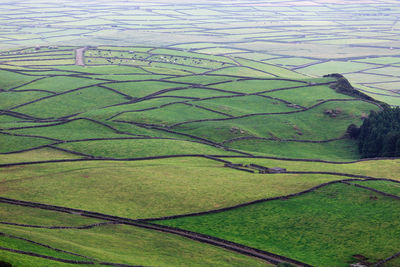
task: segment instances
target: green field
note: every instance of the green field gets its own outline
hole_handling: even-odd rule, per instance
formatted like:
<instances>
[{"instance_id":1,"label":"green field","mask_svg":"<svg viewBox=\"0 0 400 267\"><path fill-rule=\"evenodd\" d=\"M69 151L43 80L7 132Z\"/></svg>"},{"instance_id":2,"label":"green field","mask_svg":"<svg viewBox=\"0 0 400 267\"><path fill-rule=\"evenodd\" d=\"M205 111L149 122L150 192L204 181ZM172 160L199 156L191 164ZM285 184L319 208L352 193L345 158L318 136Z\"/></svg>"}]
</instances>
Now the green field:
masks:
<instances>
[{"instance_id":1,"label":"green field","mask_svg":"<svg viewBox=\"0 0 400 267\"><path fill-rule=\"evenodd\" d=\"M209 215L198 216L155 222L196 232L203 233L284 255L288 255L316 266L346 266L353 261L351 256L355 254L362 254L374 262L396 253L399 246L399 241L396 237L399 233L399 224L397 220L397 215L400 211L398 201L383 197L368 191L346 185L336 184L318 190L306 195L286 200L278 200L256 204L242 208ZM380 225L379 230L375 226ZM358 245L362 243L362 248Z\"/></svg>"}]
</instances>

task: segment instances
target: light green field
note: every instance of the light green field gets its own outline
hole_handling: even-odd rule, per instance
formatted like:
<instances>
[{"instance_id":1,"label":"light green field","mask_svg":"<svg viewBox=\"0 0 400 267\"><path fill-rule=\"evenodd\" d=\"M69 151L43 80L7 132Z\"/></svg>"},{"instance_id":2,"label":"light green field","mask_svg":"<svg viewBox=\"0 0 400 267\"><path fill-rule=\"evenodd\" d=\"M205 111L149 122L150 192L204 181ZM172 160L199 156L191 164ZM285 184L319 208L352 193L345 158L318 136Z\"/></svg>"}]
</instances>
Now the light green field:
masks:
<instances>
[{"instance_id":1,"label":"light green field","mask_svg":"<svg viewBox=\"0 0 400 267\"><path fill-rule=\"evenodd\" d=\"M368 67L368 65L360 63L352 62L341 62L329 61L327 62L318 64L299 69L298 71L311 75L321 76L327 73L350 73L359 71L364 69Z\"/></svg>"},{"instance_id":2,"label":"light green field","mask_svg":"<svg viewBox=\"0 0 400 267\"><path fill-rule=\"evenodd\" d=\"M115 158L136 158L163 155L195 154L226 155L236 155L237 153L226 151L204 144L179 140L157 139L133 139L131 140L116 140L88 141L68 143L56 145L58 147L86 154L92 155L96 157L104 157L106 158L111 155Z\"/></svg>"},{"instance_id":3,"label":"light green field","mask_svg":"<svg viewBox=\"0 0 400 267\"><path fill-rule=\"evenodd\" d=\"M100 82L99 81L77 77L68 77L58 76L56 77L50 77L36 81L20 87L15 90L26 90L37 89L50 91L56 93L58 93L92 85Z\"/></svg>"},{"instance_id":4,"label":"light green field","mask_svg":"<svg viewBox=\"0 0 400 267\"><path fill-rule=\"evenodd\" d=\"M2 177L0 184L2 196L12 198L75 208L132 218L148 218L203 211L226 207L263 198L285 195L305 190L322 183L343 178L339 176L331 176L315 174L280 174L262 175L243 172L223 167L223 163L199 158L178 158L171 159L125 162L103 161L99 162L85 161L34 165L1 169Z\"/></svg>"},{"instance_id":5,"label":"light green field","mask_svg":"<svg viewBox=\"0 0 400 267\"><path fill-rule=\"evenodd\" d=\"M4 155L0 155L0 163L3 164L21 162L25 162L34 160L35 161L55 160L66 159L72 159L83 158L77 155L58 150L51 148L40 148L42 149L37 149L24 152Z\"/></svg>"},{"instance_id":6,"label":"light green field","mask_svg":"<svg viewBox=\"0 0 400 267\"><path fill-rule=\"evenodd\" d=\"M372 160L346 164L337 164L318 162L297 161L272 159L254 158L227 158L234 163L247 164L253 163L268 167L280 167L287 168L288 171L321 171L334 172L363 175L381 178L389 178L399 180L398 174L400 170L400 166L398 165L399 159L387 160ZM366 184L371 182L365 182Z\"/></svg>"},{"instance_id":7,"label":"light green field","mask_svg":"<svg viewBox=\"0 0 400 267\"><path fill-rule=\"evenodd\" d=\"M99 108L110 105L120 103L125 101L124 97L104 88L95 86L83 88L77 91L72 91L64 94L56 95L28 105L17 108L15 111L30 115L44 118L53 117L60 117L70 115L76 113L90 110L98 107Z\"/></svg>"},{"instance_id":8,"label":"light green field","mask_svg":"<svg viewBox=\"0 0 400 267\"><path fill-rule=\"evenodd\" d=\"M256 259L215 247L172 235L134 227L121 225L109 225L86 230L52 230L30 229L8 226L0 226L1 230L14 235L27 237L61 249L72 251L77 251L93 258L97 261L106 261L115 263L148 266L148 265L167 266L186 266L189 264L192 266L210 266L214 265L223 266L272 266ZM31 257L17 256L13 254L2 252L0 259L8 261L18 266L25 266L29 265L42 266L65 266L61 264L46 260ZM39 246L29 245L19 243L13 245L18 248L25 250L37 250ZM52 253L52 251L47 249L41 253ZM107 244L107 246L99 246L99 244ZM71 264L64 264L69 267ZM106 266L104 265L93 265L96 266ZM69 254L63 254L64 257ZM5 245L10 246L7 242Z\"/></svg>"}]
</instances>

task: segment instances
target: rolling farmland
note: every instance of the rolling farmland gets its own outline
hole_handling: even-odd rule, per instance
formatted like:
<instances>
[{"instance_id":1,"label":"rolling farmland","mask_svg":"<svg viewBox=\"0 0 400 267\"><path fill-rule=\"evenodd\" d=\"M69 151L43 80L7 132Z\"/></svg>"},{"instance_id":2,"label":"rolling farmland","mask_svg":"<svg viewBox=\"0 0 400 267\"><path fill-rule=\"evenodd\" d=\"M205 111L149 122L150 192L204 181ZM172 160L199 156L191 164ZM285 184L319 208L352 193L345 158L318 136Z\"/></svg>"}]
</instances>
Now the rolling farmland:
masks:
<instances>
[{"instance_id":1,"label":"rolling farmland","mask_svg":"<svg viewBox=\"0 0 400 267\"><path fill-rule=\"evenodd\" d=\"M360 126L370 113L397 105L398 62L398 5L393 1L360 1L354 4L334 4L321 0L260 3L241 1L234 5L222 2L203 1L193 4L183 0L172 5L163 0L146 2L64 1L60 4L36 0L27 2L8 1L0 4L0 182L0 264L9 263L13 266L231 266L346 266L358 262L368 266L397 266L400 254L399 232L400 171L398 158L360 159L357 143L349 134L349 125Z\"/></svg>"}]
</instances>

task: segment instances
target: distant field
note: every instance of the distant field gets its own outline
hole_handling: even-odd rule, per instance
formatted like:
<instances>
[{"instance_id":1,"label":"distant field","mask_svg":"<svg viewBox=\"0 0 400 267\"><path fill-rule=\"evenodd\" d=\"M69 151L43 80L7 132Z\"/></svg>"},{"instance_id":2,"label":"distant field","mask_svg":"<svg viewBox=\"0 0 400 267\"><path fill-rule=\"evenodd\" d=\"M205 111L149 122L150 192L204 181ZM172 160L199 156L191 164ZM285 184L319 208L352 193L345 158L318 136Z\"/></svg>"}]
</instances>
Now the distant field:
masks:
<instances>
[{"instance_id":1,"label":"distant field","mask_svg":"<svg viewBox=\"0 0 400 267\"><path fill-rule=\"evenodd\" d=\"M103 52L91 51L85 61L92 64L103 64L107 62L106 56L120 57L113 63L131 65L138 64L137 58L142 56L154 62L150 70L156 72L163 66L170 68L169 74L197 73L209 67L216 68L231 66L214 72L218 74L229 74L236 75L240 72L252 77L267 77L250 66L242 67L232 66L235 62L224 56L240 58L244 60L259 60L265 63L282 66L302 74L319 76L323 74L337 72L347 75L352 83L373 88L378 92L366 91L370 96L393 105L399 105L397 88L382 91L382 86L399 83L400 78L398 70L399 65L398 43L400 31L397 22L400 11L396 0L344 1L332 3L317 0L305 1L279 1L263 4L240 1L233 6L229 3L204 0L194 6L188 1L175 1L172 7L165 5L165 1L144 1L133 0L128 2L99 0L95 3L90 1L83 1L81 5L76 5L71 1L64 0L59 3L35 0L27 3L0 3L1 13L5 15L0 33L0 48L4 50L15 48L24 53L13 65L48 66L48 61L42 60L58 54L51 65L73 64L73 60L67 56L72 52L67 50L72 46L98 46ZM185 53L180 52L182 56L191 57L195 51L199 53L196 57L209 58L194 65L183 58L170 53L164 48L175 48L186 49ZM7 65L16 54L7 51L0 54L0 64L8 68L14 68ZM29 55L37 46L46 46L46 50L41 50L42 57ZM299 77L303 75L287 72L284 76ZM178 69L172 62L181 64L187 67ZM373 73L374 76L365 77L364 73ZM55 51L54 47L59 47L64 51ZM146 53L158 54L147 57ZM154 49L148 47L163 47Z\"/></svg>"}]
</instances>

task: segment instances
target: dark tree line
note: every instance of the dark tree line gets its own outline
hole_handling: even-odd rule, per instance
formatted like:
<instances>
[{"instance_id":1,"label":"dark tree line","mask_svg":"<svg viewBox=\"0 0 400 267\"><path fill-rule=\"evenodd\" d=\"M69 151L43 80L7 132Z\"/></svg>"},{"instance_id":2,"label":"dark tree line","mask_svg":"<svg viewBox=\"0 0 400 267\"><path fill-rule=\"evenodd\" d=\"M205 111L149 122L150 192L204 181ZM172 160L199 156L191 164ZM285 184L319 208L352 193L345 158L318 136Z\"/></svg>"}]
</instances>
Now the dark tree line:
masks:
<instances>
[{"instance_id":1,"label":"dark tree line","mask_svg":"<svg viewBox=\"0 0 400 267\"><path fill-rule=\"evenodd\" d=\"M386 108L382 111L378 112L371 112L368 118L366 118L360 128L358 128L354 125L350 125L348 129L348 133L350 137L357 138L359 142L358 147L362 158L379 157L400 157L400 107L394 108Z\"/></svg>"}]
</instances>

